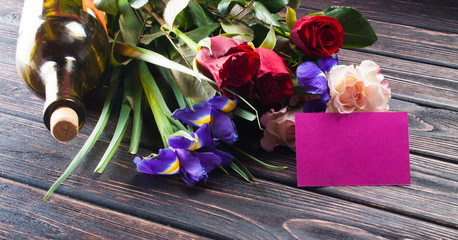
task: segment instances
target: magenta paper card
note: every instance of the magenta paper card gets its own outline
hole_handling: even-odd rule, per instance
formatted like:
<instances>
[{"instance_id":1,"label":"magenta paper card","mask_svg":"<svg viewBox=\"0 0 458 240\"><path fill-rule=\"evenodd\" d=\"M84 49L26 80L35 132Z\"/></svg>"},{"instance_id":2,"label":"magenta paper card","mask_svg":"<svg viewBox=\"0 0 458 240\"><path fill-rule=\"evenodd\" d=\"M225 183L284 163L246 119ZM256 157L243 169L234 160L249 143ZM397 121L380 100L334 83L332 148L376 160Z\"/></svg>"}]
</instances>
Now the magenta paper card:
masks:
<instances>
[{"instance_id":1,"label":"magenta paper card","mask_svg":"<svg viewBox=\"0 0 458 240\"><path fill-rule=\"evenodd\" d=\"M348 114L326 113L299 113L295 115L296 135L296 151L298 186L331 186L354 185L410 185L410 171L408 129L408 117L406 112L385 112L383 113L354 113Z\"/></svg>"}]
</instances>

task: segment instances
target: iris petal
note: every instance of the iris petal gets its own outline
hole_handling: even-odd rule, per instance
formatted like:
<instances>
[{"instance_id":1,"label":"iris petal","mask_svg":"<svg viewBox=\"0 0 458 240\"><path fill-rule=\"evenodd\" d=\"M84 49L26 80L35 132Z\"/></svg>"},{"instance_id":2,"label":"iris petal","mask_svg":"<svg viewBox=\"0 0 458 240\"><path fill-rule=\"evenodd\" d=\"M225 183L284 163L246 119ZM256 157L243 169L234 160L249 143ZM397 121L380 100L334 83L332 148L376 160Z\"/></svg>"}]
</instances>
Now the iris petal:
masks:
<instances>
[{"instance_id":1,"label":"iris petal","mask_svg":"<svg viewBox=\"0 0 458 240\"><path fill-rule=\"evenodd\" d=\"M180 175L187 185L192 186L196 183L203 179L206 180L207 176L204 171L201 164L200 163L199 159L194 156L190 151L182 149L177 149L176 152L180 161Z\"/></svg>"},{"instance_id":2,"label":"iris petal","mask_svg":"<svg viewBox=\"0 0 458 240\"><path fill-rule=\"evenodd\" d=\"M339 61L337 54L334 59L332 56L327 57L323 57L318 60L318 65L322 72L327 73L335 66L338 65Z\"/></svg>"},{"instance_id":3,"label":"iris petal","mask_svg":"<svg viewBox=\"0 0 458 240\"><path fill-rule=\"evenodd\" d=\"M299 86L300 86L306 89L307 93L314 94L321 94L321 98L326 102L330 97L328 90L328 85L327 80L325 75L322 71L315 63L311 62L306 62L302 64L297 68L297 77Z\"/></svg>"},{"instance_id":4,"label":"iris petal","mask_svg":"<svg viewBox=\"0 0 458 240\"><path fill-rule=\"evenodd\" d=\"M134 161L137 165L137 170L140 172L156 175L168 175L177 174L179 170L179 162L176 154L174 150L168 148L164 149L161 149L157 158L146 157L142 159L139 157L135 157Z\"/></svg>"},{"instance_id":5,"label":"iris petal","mask_svg":"<svg viewBox=\"0 0 458 240\"><path fill-rule=\"evenodd\" d=\"M226 113L231 111L235 109L236 105L237 105L238 99L232 100L223 96L214 96L208 100L209 105L213 108L221 111Z\"/></svg>"},{"instance_id":6,"label":"iris petal","mask_svg":"<svg viewBox=\"0 0 458 240\"><path fill-rule=\"evenodd\" d=\"M221 158L221 162L220 165L224 167L230 164L232 161L234 157L231 155L223 151L217 149L211 148L213 149L209 149L209 152L211 152L216 155L220 157Z\"/></svg>"},{"instance_id":7,"label":"iris petal","mask_svg":"<svg viewBox=\"0 0 458 240\"><path fill-rule=\"evenodd\" d=\"M195 133L191 134L198 142L198 148L209 147L213 147L217 145L217 144L213 139L211 135L210 125L209 124L205 124L201 126Z\"/></svg>"},{"instance_id":8,"label":"iris petal","mask_svg":"<svg viewBox=\"0 0 458 240\"><path fill-rule=\"evenodd\" d=\"M303 112L325 112L326 108L326 103L321 99L314 99L304 103L303 108Z\"/></svg>"},{"instance_id":9,"label":"iris petal","mask_svg":"<svg viewBox=\"0 0 458 240\"><path fill-rule=\"evenodd\" d=\"M238 140L238 134L236 130L235 125L231 118L225 114L217 110L213 109L211 111L211 116L213 120L212 120L210 124L212 132L214 136L215 137L227 143L231 144Z\"/></svg>"},{"instance_id":10,"label":"iris petal","mask_svg":"<svg viewBox=\"0 0 458 240\"><path fill-rule=\"evenodd\" d=\"M171 117L175 119L179 120L186 124L197 127L199 127L206 123L209 123L211 120L210 112L211 108L208 103L205 101L194 105L194 107L193 105L194 111L188 108L183 108L175 110Z\"/></svg>"},{"instance_id":11,"label":"iris petal","mask_svg":"<svg viewBox=\"0 0 458 240\"><path fill-rule=\"evenodd\" d=\"M199 160L202 167L205 175L220 165L222 161L220 157L217 155L213 153L209 152L205 152L199 153L201 152L196 152L195 155Z\"/></svg>"}]
</instances>

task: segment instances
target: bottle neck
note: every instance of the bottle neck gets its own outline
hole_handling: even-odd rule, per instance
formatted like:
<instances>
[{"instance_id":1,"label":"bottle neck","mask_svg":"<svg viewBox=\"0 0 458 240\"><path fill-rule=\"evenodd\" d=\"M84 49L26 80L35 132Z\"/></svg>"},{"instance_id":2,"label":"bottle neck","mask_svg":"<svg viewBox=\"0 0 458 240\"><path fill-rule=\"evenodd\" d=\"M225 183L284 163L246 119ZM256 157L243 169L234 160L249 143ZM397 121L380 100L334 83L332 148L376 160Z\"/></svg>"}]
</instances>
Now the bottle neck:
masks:
<instances>
[{"instance_id":1,"label":"bottle neck","mask_svg":"<svg viewBox=\"0 0 458 240\"><path fill-rule=\"evenodd\" d=\"M45 124L48 129L50 129L50 120L52 113L60 107L66 106L72 108L77 113L79 120L79 129L83 126L85 119L85 114L84 105L81 98L83 90L83 86L81 77L75 69L76 68L75 63L76 60L72 57L66 57L65 62L59 64L53 61L44 62L40 69L40 75L45 85L45 99L43 118Z\"/></svg>"}]
</instances>

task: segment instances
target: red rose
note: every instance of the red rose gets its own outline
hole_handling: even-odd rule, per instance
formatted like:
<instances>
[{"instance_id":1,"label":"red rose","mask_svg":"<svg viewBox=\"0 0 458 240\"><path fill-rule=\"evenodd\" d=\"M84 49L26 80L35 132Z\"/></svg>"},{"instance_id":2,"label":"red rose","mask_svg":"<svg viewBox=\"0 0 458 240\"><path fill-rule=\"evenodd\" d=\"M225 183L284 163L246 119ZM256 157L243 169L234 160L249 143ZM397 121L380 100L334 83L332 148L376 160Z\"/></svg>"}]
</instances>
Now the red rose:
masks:
<instances>
[{"instance_id":1,"label":"red rose","mask_svg":"<svg viewBox=\"0 0 458 240\"><path fill-rule=\"evenodd\" d=\"M293 82L291 76L284 63L281 57L277 55L274 51L267 49L262 48L258 48L254 50L260 57L260 65L255 83L255 87L256 91L259 95L263 104L272 103L276 103L280 102L285 99L289 99L293 93Z\"/></svg>"},{"instance_id":2,"label":"red rose","mask_svg":"<svg viewBox=\"0 0 458 240\"><path fill-rule=\"evenodd\" d=\"M344 38L344 32L343 28L337 19L329 16L307 16L297 20L291 31L290 40L300 51L307 55L311 56L328 57L333 53L337 53L343 44Z\"/></svg>"},{"instance_id":3,"label":"red rose","mask_svg":"<svg viewBox=\"0 0 458 240\"><path fill-rule=\"evenodd\" d=\"M226 96L232 99L235 97L232 94L224 90L224 87L233 91L240 88L244 88L242 92L251 92L251 90L246 91L247 89L251 89L253 84L253 78L256 76L260 63L259 55L254 52L253 48L247 45L245 41L230 38L221 36L211 38L211 50L205 47L202 47L197 54L196 58L198 69L206 76L215 80L219 88L223 93Z\"/></svg>"}]
</instances>

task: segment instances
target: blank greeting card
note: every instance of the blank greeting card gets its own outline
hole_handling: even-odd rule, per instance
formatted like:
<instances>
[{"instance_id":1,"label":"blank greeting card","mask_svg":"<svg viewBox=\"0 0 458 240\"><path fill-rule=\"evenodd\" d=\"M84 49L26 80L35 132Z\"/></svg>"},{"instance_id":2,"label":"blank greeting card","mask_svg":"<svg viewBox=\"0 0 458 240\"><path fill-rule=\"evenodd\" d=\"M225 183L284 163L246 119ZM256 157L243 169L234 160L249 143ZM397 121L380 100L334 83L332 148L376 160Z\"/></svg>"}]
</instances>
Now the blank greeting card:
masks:
<instances>
[{"instance_id":1,"label":"blank greeting card","mask_svg":"<svg viewBox=\"0 0 458 240\"><path fill-rule=\"evenodd\" d=\"M298 186L331 186L354 185L410 185L410 171L407 112L385 112L383 113L355 113L347 114L325 113L299 113L295 115L296 121L296 142L297 174Z\"/></svg>"}]
</instances>

